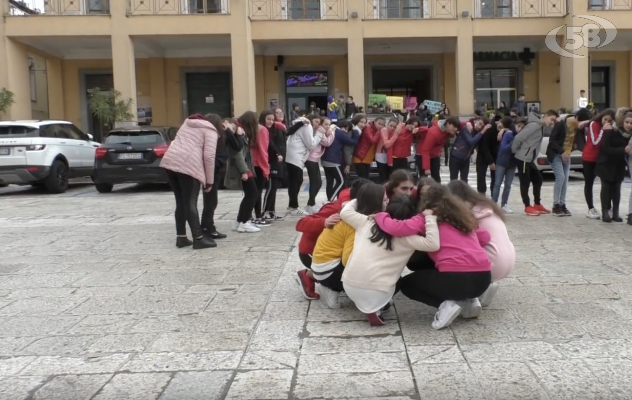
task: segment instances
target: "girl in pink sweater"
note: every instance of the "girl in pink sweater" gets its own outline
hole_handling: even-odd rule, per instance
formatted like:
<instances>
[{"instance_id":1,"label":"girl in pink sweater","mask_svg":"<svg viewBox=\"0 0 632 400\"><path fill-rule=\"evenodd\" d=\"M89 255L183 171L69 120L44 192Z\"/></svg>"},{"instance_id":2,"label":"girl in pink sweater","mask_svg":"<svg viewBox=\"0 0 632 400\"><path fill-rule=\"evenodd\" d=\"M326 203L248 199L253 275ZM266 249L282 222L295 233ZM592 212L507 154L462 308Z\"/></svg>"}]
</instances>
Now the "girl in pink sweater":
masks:
<instances>
[{"instance_id":1,"label":"girl in pink sweater","mask_svg":"<svg viewBox=\"0 0 632 400\"><path fill-rule=\"evenodd\" d=\"M495 202L476 191L463 181L451 181L447 186L453 194L464 201L478 222L479 227L487 230L490 234L490 242L484 246L492 265L491 269L492 281L496 282L507 277L513 271L516 261L516 252L514 246L511 241L504 220L504 214L502 210ZM498 284L492 283L482 296L478 298L483 307L488 306L498 289Z\"/></svg>"},{"instance_id":2,"label":"girl in pink sweater","mask_svg":"<svg viewBox=\"0 0 632 400\"><path fill-rule=\"evenodd\" d=\"M464 318L474 318L479 316L482 308L478 299L488 287L491 281L491 263L483 246L489 243L490 235L486 230L477 227L477 222L465 204L450 193L447 188L438 184L433 184L423 193L420 199L419 210L432 210L436 216L439 228L440 246L438 251L428 252L426 257L418 257L414 263L409 262L408 267L414 272L400 279L400 288L403 294L412 299L438 308L432 326L435 330L447 327L461 314ZM394 220L382 213L376 216L376 222L383 231L395 237L400 237L422 232L425 222L424 216L416 216L417 225L415 229L411 220L403 221Z\"/></svg>"}]
</instances>

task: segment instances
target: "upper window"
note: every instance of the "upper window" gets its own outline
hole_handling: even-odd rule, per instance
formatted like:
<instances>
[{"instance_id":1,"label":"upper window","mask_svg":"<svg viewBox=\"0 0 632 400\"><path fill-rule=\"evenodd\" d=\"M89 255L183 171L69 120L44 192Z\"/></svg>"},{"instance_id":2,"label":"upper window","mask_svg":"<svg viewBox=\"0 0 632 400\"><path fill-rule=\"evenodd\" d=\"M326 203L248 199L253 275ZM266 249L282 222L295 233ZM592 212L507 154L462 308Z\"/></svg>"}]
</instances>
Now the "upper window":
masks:
<instances>
[{"instance_id":1,"label":"upper window","mask_svg":"<svg viewBox=\"0 0 632 400\"><path fill-rule=\"evenodd\" d=\"M512 17L512 11L513 7L512 0L481 0L480 9L481 17L485 18Z\"/></svg>"},{"instance_id":2,"label":"upper window","mask_svg":"<svg viewBox=\"0 0 632 400\"><path fill-rule=\"evenodd\" d=\"M321 19L321 7L320 0L287 0L288 19L299 20L314 20Z\"/></svg>"}]
</instances>

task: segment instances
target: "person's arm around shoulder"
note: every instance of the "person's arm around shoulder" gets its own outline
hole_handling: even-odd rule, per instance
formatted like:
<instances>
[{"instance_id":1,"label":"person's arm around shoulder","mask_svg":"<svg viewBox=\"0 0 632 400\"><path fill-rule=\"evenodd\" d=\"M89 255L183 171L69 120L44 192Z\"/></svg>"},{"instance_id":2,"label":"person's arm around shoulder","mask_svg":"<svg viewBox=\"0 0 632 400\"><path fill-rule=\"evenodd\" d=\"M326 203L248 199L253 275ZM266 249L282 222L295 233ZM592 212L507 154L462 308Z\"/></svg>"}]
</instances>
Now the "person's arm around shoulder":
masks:
<instances>
[{"instance_id":1,"label":"person's arm around shoulder","mask_svg":"<svg viewBox=\"0 0 632 400\"><path fill-rule=\"evenodd\" d=\"M330 130L324 133L320 143L323 147L330 147L333 142L335 138L335 134L333 129L330 129ZM321 131L322 132L325 130Z\"/></svg>"},{"instance_id":2,"label":"person's arm around shoulder","mask_svg":"<svg viewBox=\"0 0 632 400\"><path fill-rule=\"evenodd\" d=\"M426 232L425 236L415 235L406 237L405 239L409 246L418 251L431 252L439 251L440 246L439 233L437 221L437 217L431 213L433 212L428 210L423 213L429 212L425 216L425 228Z\"/></svg>"},{"instance_id":3,"label":"person's arm around shoulder","mask_svg":"<svg viewBox=\"0 0 632 400\"><path fill-rule=\"evenodd\" d=\"M215 159L216 157L217 143L219 139L219 136L216 130L213 128L205 131L204 143L203 152L203 165L204 165L206 181L204 191L210 191L212 186L214 183Z\"/></svg>"},{"instance_id":4,"label":"person's arm around shoulder","mask_svg":"<svg viewBox=\"0 0 632 400\"><path fill-rule=\"evenodd\" d=\"M352 227L357 230L365 224L368 220L368 216L362 214L357 212L357 200L355 199L347 203L343 208L340 214L341 219Z\"/></svg>"},{"instance_id":5,"label":"person's arm around shoulder","mask_svg":"<svg viewBox=\"0 0 632 400\"><path fill-rule=\"evenodd\" d=\"M423 236L426 232L426 224L425 217L420 214L416 215L410 219L404 220L398 220L392 219L388 213L383 212L375 215L374 219L375 219L377 225L386 233L394 237L402 237L421 234Z\"/></svg>"},{"instance_id":6,"label":"person's arm around shoulder","mask_svg":"<svg viewBox=\"0 0 632 400\"><path fill-rule=\"evenodd\" d=\"M343 145L350 146L354 146L358 145L359 137L356 131L354 130L351 137L348 136L347 133L339 129L336 129L335 134L335 139L340 141Z\"/></svg>"}]
</instances>

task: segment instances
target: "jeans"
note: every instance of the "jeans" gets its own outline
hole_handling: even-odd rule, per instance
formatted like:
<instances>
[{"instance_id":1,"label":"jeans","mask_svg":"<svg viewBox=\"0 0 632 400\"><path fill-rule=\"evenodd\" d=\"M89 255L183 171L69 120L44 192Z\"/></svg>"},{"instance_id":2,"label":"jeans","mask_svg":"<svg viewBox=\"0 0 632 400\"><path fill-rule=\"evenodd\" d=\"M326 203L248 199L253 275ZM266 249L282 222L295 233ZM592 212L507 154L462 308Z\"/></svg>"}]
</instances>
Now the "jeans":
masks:
<instances>
[{"instance_id":1,"label":"jeans","mask_svg":"<svg viewBox=\"0 0 632 400\"><path fill-rule=\"evenodd\" d=\"M584 186L584 193L587 206L589 210L594 208L593 195L593 189L594 183L596 176L596 162L583 161L583 173L585 181Z\"/></svg>"},{"instance_id":2,"label":"jeans","mask_svg":"<svg viewBox=\"0 0 632 400\"><path fill-rule=\"evenodd\" d=\"M332 201L336 199L343 187L344 183L344 175L342 166L335 166L331 167L324 167L325 174L326 178L326 192L328 201Z\"/></svg>"},{"instance_id":3,"label":"jeans","mask_svg":"<svg viewBox=\"0 0 632 400\"><path fill-rule=\"evenodd\" d=\"M306 161L305 166L307 170L309 179L309 198L307 204L309 206L315 206L316 202L316 197L318 193L322 186L322 180L320 172L320 166L319 162L310 161Z\"/></svg>"},{"instance_id":4,"label":"jeans","mask_svg":"<svg viewBox=\"0 0 632 400\"><path fill-rule=\"evenodd\" d=\"M202 235L202 230L200 224L200 219L198 211L197 203L200 191L200 182L188 175L168 170L166 170L168 179L171 187L174 193L176 204L175 217L177 236L186 236L186 223L188 222L193 238L200 238Z\"/></svg>"},{"instance_id":5,"label":"jeans","mask_svg":"<svg viewBox=\"0 0 632 400\"><path fill-rule=\"evenodd\" d=\"M570 159L565 164L563 161L561 155L557 155L552 159L551 165L555 178L554 190L554 194L553 205L566 205L566 194L569 180L570 168Z\"/></svg>"},{"instance_id":6,"label":"jeans","mask_svg":"<svg viewBox=\"0 0 632 400\"><path fill-rule=\"evenodd\" d=\"M250 178L246 181L242 181L242 189L244 193L244 196L239 207L237 219L238 223L246 223L251 220L253 212L258 196L260 199L261 193L258 189L254 178Z\"/></svg>"},{"instance_id":7,"label":"jeans","mask_svg":"<svg viewBox=\"0 0 632 400\"><path fill-rule=\"evenodd\" d=\"M449 162L450 180L455 180L459 179L459 174L461 180L467 183L468 182L468 178L470 166L470 159L465 159L465 160L453 157L450 157Z\"/></svg>"},{"instance_id":8,"label":"jeans","mask_svg":"<svg viewBox=\"0 0 632 400\"><path fill-rule=\"evenodd\" d=\"M295 209L299 207L298 197L303 181L303 169L293 164L287 163L288 185L289 204L288 205L289 208Z\"/></svg>"},{"instance_id":9,"label":"jeans","mask_svg":"<svg viewBox=\"0 0 632 400\"><path fill-rule=\"evenodd\" d=\"M505 168L507 167L497 165L495 173L496 177L492 193L492 198L497 204L500 193L500 187L504 180L504 185L502 197L501 206L505 206L508 202L509 194L510 196L511 187L515 174L516 167Z\"/></svg>"},{"instance_id":10,"label":"jeans","mask_svg":"<svg viewBox=\"0 0 632 400\"><path fill-rule=\"evenodd\" d=\"M202 214L201 223L202 229L211 232L215 232L216 228L214 222L214 213L217 207L218 203L218 188L220 184L220 169L216 166L215 170L214 179L214 183L210 192L203 192L203 210Z\"/></svg>"},{"instance_id":11,"label":"jeans","mask_svg":"<svg viewBox=\"0 0 632 400\"><path fill-rule=\"evenodd\" d=\"M534 204L539 205L541 200L541 189L543 181L541 174L533 162L525 162L517 159L518 173L520 184L520 190L523 203L526 207L531 205L529 195L529 188L533 183L533 188Z\"/></svg>"}]
</instances>

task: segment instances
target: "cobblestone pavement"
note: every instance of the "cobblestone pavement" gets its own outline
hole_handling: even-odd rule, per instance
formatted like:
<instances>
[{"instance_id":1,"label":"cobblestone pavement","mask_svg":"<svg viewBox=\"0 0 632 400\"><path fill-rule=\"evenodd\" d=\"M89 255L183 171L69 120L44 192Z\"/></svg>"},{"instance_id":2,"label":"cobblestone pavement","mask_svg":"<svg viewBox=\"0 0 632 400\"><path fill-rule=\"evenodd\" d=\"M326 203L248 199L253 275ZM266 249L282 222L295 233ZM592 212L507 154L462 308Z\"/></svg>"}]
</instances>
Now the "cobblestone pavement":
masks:
<instances>
[{"instance_id":1,"label":"cobblestone pavement","mask_svg":"<svg viewBox=\"0 0 632 400\"><path fill-rule=\"evenodd\" d=\"M159 399L163 400L234 399L491 399L629 399L632 393L632 227L585 219L581 181L571 182L569 208L577 214L571 218L508 216L508 225L518 253L518 264L512 277L505 279L493 304L475 321L458 320L448 329L436 332L430 328L433 310L398 296L385 328L371 328L347 298L341 310L329 310L321 301L307 302L300 295L290 275L301 266L297 253L298 236L292 220L277 223L258 234L236 234L228 231L241 197L237 192L220 192L219 229L231 234L214 249L199 251L174 248L173 196L165 190L126 186L101 196L90 185L76 186L63 196L22 188L0 188L0 399ZM552 197L552 181L547 181L543 193L546 205ZM517 210L520 203L518 189L514 187L511 202ZM626 211L630 185L626 182L623 207ZM284 206L287 196L280 192L279 204Z\"/></svg>"}]
</instances>

